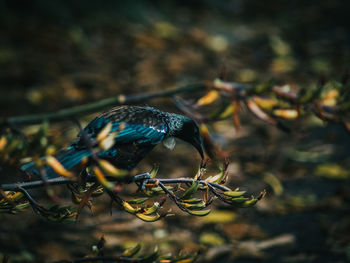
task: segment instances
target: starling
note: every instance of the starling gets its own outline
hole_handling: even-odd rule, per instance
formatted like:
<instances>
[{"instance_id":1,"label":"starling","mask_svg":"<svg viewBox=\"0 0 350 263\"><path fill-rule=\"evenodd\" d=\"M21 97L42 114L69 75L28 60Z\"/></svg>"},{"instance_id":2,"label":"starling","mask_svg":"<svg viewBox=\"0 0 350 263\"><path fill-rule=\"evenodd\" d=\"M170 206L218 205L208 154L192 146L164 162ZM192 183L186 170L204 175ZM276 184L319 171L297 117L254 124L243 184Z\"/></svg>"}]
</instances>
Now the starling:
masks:
<instances>
[{"instance_id":1,"label":"starling","mask_svg":"<svg viewBox=\"0 0 350 263\"><path fill-rule=\"evenodd\" d=\"M60 150L55 157L67 170L71 169L80 163L85 158L91 157L92 153L86 142L86 137L94 143L100 131L109 123L111 123L111 128L110 133L115 132L114 145L107 150L101 150L97 152L97 156L108 161L120 169L131 170L159 143L163 142L166 147L172 149L175 145L175 138L181 139L189 143L195 147L203 159L203 144L199 129L195 122L191 119L181 114L170 113L161 111L152 107L128 106L117 106L103 113L90 122L83 130L86 136L82 136L79 132L78 139L72 143L67 147ZM21 170L31 174L39 174L34 161L21 166ZM45 167L45 170L47 178L54 178L59 176L49 167Z\"/></svg>"}]
</instances>

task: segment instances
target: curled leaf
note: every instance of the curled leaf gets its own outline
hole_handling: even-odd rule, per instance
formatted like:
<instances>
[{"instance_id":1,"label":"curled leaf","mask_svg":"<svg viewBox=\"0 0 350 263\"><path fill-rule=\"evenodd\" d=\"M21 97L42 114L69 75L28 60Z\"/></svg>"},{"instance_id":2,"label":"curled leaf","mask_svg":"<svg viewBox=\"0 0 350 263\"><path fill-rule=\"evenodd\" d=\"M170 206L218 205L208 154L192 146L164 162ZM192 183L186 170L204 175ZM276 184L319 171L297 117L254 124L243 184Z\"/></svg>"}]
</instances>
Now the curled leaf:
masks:
<instances>
[{"instance_id":1,"label":"curled leaf","mask_svg":"<svg viewBox=\"0 0 350 263\"><path fill-rule=\"evenodd\" d=\"M258 199L254 198L251 199L239 204L239 207L242 208L248 208L254 206L258 201Z\"/></svg>"},{"instance_id":2,"label":"curled leaf","mask_svg":"<svg viewBox=\"0 0 350 263\"><path fill-rule=\"evenodd\" d=\"M138 253L141 249L143 244L139 243L127 249L122 253L122 256L127 257L132 257Z\"/></svg>"},{"instance_id":3,"label":"curled leaf","mask_svg":"<svg viewBox=\"0 0 350 263\"><path fill-rule=\"evenodd\" d=\"M144 209L146 210L142 213L145 215L149 215L153 214L159 209L160 205L158 202L155 202L150 208Z\"/></svg>"},{"instance_id":4,"label":"curled leaf","mask_svg":"<svg viewBox=\"0 0 350 263\"><path fill-rule=\"evenodd\" d=\"M143 213L136 213L136 216L142 220L146 222L152 222L157 221L160 217L161 216L157 213L154 215L146 215Z\"/></svg>"},{"instance_id":5,"label":"curled leaf","mask_svg":"<svg viewBox=\"0 0 350 263\"><path fill-rule=\"evenodd\" d=\"M137 209L130 205L131 204L125 201L123 201L122 206L124 207L125 211L129 213L134 214L140 210L138 209Z\"/></svg>"},{"instance_id":6,"label":"curled leaf","mask_svg":"<svg viewBox=\"0 0 350 263\"><path fill-rule=\"evenodd\" d=\"M210 209L206 210L192 210L188 209L187 212L192 215L199 216L205 216L209 214L211 210Z\"/></svg>"},{"instance_id":7,"label":"curled leaf","mask_svg":"<svg viewBox=\"0 0 350 263\"><path fill-rule=\"evenodd\" d=\"M56 173L65 177L70 177L68 178L74 177L74 174L71 172L65 169L65 168L55 157L51 156L47 156L46 159L47 164L53 169Z\"/></svg>"}]
</instances>

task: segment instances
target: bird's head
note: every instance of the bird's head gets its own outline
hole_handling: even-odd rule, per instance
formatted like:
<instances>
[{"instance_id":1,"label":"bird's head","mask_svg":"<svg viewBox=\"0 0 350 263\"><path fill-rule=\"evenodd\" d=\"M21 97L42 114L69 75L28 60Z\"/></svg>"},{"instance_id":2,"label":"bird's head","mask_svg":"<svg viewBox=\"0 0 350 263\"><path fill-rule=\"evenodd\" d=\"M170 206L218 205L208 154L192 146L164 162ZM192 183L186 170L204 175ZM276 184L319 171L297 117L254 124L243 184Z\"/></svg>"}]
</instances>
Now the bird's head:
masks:
<instances>
[{"instance_id":1,"label":"bird's head","mask_svg":"<svg viewBox=\"0 0 350 263\"><path fill-rule=\"evenodd\" d=\"M172 134L173 136L178 138L189 143L195 147L201 156L202 160L204 158L203 145L203 141L201 136L200 131L196 123L191 119L183 115L176 114L172 120Z\"/></svg>"}]
</instances>

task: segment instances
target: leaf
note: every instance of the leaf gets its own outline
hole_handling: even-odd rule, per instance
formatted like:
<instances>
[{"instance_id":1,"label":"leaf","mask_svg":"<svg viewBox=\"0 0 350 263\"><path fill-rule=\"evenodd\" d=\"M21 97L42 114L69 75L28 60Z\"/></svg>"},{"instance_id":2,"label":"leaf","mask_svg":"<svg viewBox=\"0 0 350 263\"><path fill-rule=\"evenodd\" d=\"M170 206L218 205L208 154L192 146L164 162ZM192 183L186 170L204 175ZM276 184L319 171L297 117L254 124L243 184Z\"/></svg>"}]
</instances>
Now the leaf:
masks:
<instances>
[{"instance_id":1,"label":"leaf","mask_svg":"<svg viewBox=\"0 0 350 263\"><path fill-rule=\"evenodd\" d=\"M231 198L230 201L236 203L242 203L250 199L248 198L242 197L238 197L236 198Z\"/></svg>"},{"instance_id":2,"label":"leaf","mask_svg":"<svg viewBox=\"0 0 350 263\"><path fill-rule=\"evenodd\" d=\"M197 190L199 185L199 181L193 181L192 185L183 193L182 198L182 199L186 199L190 198L193 194L195 194Z\"/></svg>"},{"instance_id":3,"label":"leaf","mask_svg":"<svg viewBox=\"0 0 350 263\"><path fill-rule=\"evenodd\" d=\"M114 184L110 182L106 179L104 175L100 169L101 168L95 167L93 169L94 173L98 180L101 184L101 185L110 190L112 190L114 188Z\"/></svg>"},{"instance_id":4,"label":"leaf","mask_svg":"<svg viewBox=\"0 0 350 263\"><path fill-rule=\"evenodd\" d=\"M184 255L179 257L175 259L173 259L173 262L180 263L190 263L195 262L198 256L197 255L197 254L193 256L191 255Z\"/></svg>"},{"instance_id":5,"label":"leaf","mask_svg":"<svg viewBox=\"0 0 350 263\"><path fill-rule=\"evenodd\" d=\"M71 172L65 169L65 168L55 157L51 156L47 156L46 159L47 164L57 173L60 175L64 176L69 178L74 177L74 174Z\"/></svg>"},{"instance_id":6,"label":"leaf","mask_svg":"<svg viewBox=\"0 0 350 263\"><path fill-rule=\"evenodd\" d=\"M299 117L298 111L294 109L276 109L272 112L274 116L279 117L286 119L295 119Z\"/></svg>"},{"instance_id":7,"label":"leaf","mask_svg":"<svg viewBox=\"0 0 350 263\"><path fill-rule=\"evenodd\" d=\"M129 204L141 204L145 202L150 198L146 197L145 197L143 198L134 199L127 202L131 203Z\"/></svg>"},{"instance_id":8,"label":"leaf","mask_svg":"<svg viewBox=\"0 0 350 263\"><path fill-rule=\"evenodd\" d=\"M219 98L220 94L217 90L211 90L204 96L197 101L196 105L201 106L207 105L210 104Z\"/></svg>"},{"instance_id":9,"label":"leaf","mask_svg":"<svg viewBox=\"0 0 350 263\"><path fill-rule=\"evenodd\" d=\"M207 223L222 224L234 221L237 218L237 214L231 211L227 211L217 210L215 211L214 211L202 219L203 221Z\"/></svg>"},{"instance_id":10,"label":"leaf","mask_svg":"<svg viewBox=\"0 0 350 263\"><path fill-rule=\"evenodd\" d=\"M262 109L270 111L271 110L276 106L277 102L275 99L269 97L253 96L252 98L255 103Z\"/></svg>"},{"instance_id":11,"label":"leaf","mask_svg":"<svg viewBox=\"0 0 350 263\"><path fill-rule=\"evenodd\" d=\"M109 175L115 177L120 177L128 175L128 171L122 170L121 170L117 168L109 162L108 161L103 159L100 159L98 160L99 164L104 171Z\"/></svg>"},{"instance_id":12,"label":"leaf","mask_svg":"<svg viewBox=\"0 0 350 263\"><path fill-rule=\"evenodd\" d=\"M349 179L350 177L350 172L346 169L338 164L332 163L325 163L327 164L322 164L316 167L315 173L316 175L332 179Z\"/></svg>"},{"instance_id":13,"label":"leaf","mask_svg":"<svg viewBox=\"0 0 350 263\"><path fill-rule=\"evenodd\" d=\"M4 149L7 143L7 138L4 136L3 135L0 139L0 151Z\"/></svg>"},{"instance_id":14,"label":"leaf","mask_svg":"<svg viewBox=\"0 0 350 263\"><path fill-rule=\"evenodd\" d=\"M127 257L132 257L138 253L141 249L143 244L140 243L136 244L136 245L129 248L123 251L122 256Z\"/></svg>"},{"instance_id":15,"label":"leaf","mask_svg":"<svg viewBox=\"0 0 350 263\"><path fill-rule=\"evenodd\" d=\"M203 201L199 202L201 203L196 203L192 204L183 202L181 204L182 206L187 208L190 209L201 209L206 207L206 203Z\"/></svg>"},{"instance_id":16,"label":"leaf","mask_svg":"<svg viewBox=\"0 0 350 263\"><path fill-rule=\"evenodd\" d=\"M106 137L100 141L99 146L101 149L105 151L110 149L114 145L116 136L117 136L117 132L113 132Z\"/></svg>"},{"instance_id":17,"label":"leaf","mask_svg":"<svg viewBox=\"0 0 350 263\"><path fill-rule=\"evenodd\" d=\"M154 205L146 209L145 210L143 213L145 215L149 215L153 214L159 209L160 205L158 202L156 202L153 204Z\"/></svg>"},{"instance_id":18,"label":"leaf","mask_svg":"<svg viewBox=\"0 0 350 263\"><path fill-rule=\"evenodd\" d=\"M153 252L147 256L144 257L138 262L143 263L152 263L156 261L159 256L158 247L155 247L154 252Z\"/></svg>"},{"instance_id":19,"label":"leaf","mask_svg":"<svg viewBox=\"0 0 350 263\"><path fill-rule=\"evenodd\" d=\"M202 244L208 245L211 246L220 246L224 244L225 242L225 241L219 234L212 232L208 233L202 233L199 238L199 242Z\"/></svg>"},{"instance_id":20,"label":"leaf","mask_svg":"<svg viewBox=\"0 0 350 263\"><path fill-rule=\"evenodd\" d=\"M189 214L197 216L204 216L208 215L211 211L210 209L206 210L192 210L188 209L186 210Z\"/></svg>"},{"instance_id":21,"label":"leaf","mask_svg":"<svg viewBox=\"0 0 350 263\"><path fill-rule=\"evenodd\" d=\"M183 200L183 202L191 204L194 204L199 203L203 201L202 199L194 198L190 199Z\"/></svg>"},{"instance_id":22,"label":"leaf","mask_svg":"<svg viewBox=\"0 0 350 263\"><path fill-rule=\"evenodd\" d=\"M253 198L251 199L246 201L242 203L240 203L239 202L238 207L243 208L248 208L254 206L258 201L258 199Z\"/></svg>"},{"instance_id":23,"label":"leaf","mask_svg":"<svg viewBox=\"0 0 350 263\"><path fill-rule=\"evenodd\" d=\"M280 196L281 195L283 191L283 187L281 183L277 177L271 173L265 173L264 178L263 178L266 183L270 185L276 196Z\"/></svg>"},{"instance_id":24,"label":"leaf","mask_svg":"<svg viewBox=\"0 0 350 263\"><path fill-rule=\"evenodd\" d=\"M108 122L102 129L98 134L96 138L98 142L99 141L100 142L106 138L109 134L112 128L112 122Z\"/></svg>"},{"instance_id":25,"label":"leaf","mask_svg":"<svg viewBox=\"0 0 350 263\"><path fill-rule=\"evenodd\" d=\"M158 194L162 194L166 193L164 191L161 187L157 186L158 187L151 188L151 191ZM174 188L171 186L166 186L165 185L166 189L170 190Z\"/></svg>"},{"instance_id":26,"label":"leaf","mask_svg":"<svg viewBox=\"0 0 350 263\"><path fill-rule=\"evenodd\" d=\"M136 213L136 216L142 220L146 222L152 222L157 221L160 217L161 216L157 213L154 215L146 215L142 213Z\"/></svg>"},{"instance_id":27,"label":"leaf","mask_svg":"<svg viewBox=\"0 0 350 263\"><path fill-rule=\"evenodd\" d=\"M223 194L229 197L239 197L245 194L247 192L245 191L241 191L235 190L233 191L225 191Z\"/></svg>"},{"instance_id":28,"label":"leaf","mask_svg":"<svg viewBox=\"0 0 350 263\"><path fill-rule=\"evenodd\" d=\"M129 213L134 214L140 210L138 209L137 209L130 205L131 204L125 201L123 201L122 204L123 208L124 206L125 211L127 211Z\"/></svg>"},{"instance_id":29,"label":"leaf","mask_svg":"<svg viewBox=\"0 0 350 263\"><path fill-rule=\"evenodd\" d=\"M151 178L155 178L157 174L159 169L159 165L158 164L154 164L150 172L149 173L151 176Z\"/></svg>"}]
</instances>

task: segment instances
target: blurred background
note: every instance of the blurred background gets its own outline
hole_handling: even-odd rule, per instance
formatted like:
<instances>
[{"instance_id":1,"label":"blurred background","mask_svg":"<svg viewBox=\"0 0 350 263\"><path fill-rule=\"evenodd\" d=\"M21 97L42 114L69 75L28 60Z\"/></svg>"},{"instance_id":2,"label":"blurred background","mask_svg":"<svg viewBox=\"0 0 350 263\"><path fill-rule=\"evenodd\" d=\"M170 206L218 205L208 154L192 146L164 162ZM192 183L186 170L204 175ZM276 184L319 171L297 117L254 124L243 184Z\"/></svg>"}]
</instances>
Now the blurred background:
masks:
<instances>
[{"instance_id":1,"label":"blurred background","mask_svg":"<svg viewBox=\"0 0 350 263\"><path fill-rule=\"evenodd\" d=\"M90 1L0 0L0 106L1 118L32 113L48 112L122 94L129 94L167 89L216 78L225 66L227 80L239 82L265 82L271 79L296 86L306 86L316 83L321 78L339 80L349 67L350 51L350 27L347 20L350 2L329 0L289 1L232 0L228 1L205 0L201 1ZM115 208L110 216L108 198L102 197L95 201L93 212L84 210L77 223L65 224L45 222L29 209L19 215L0 215L0 254L10 255L10 262L44 262L81 257L88 254L103 234L106 241L106 251L111 253L141 241L147 249L157 245L162 251L171 253L201 251L200 262L350 262L350 137L341 126L325 124L311 116L288 125L299 135L293 137L242 112L242 129L236 132L231 120L217 122L211 126L212 135L231 156L229 185L256 194L267 188L268 195L254 208L236 210L214 201L211 214L203 218L188 216L174 208L175 216L152 223L145 223ZM139 172L147 170L156 162L160 164L159 177L193 176L201 160L188 145L179 143L172 153L159 146L138 167ZM71 142L79 130L67 121L50 125L50 141L59 147ZM177 111L170 99L158 99L146 103L168 111ZM22 127L25 134L37 130L39 126ZM84 125L97 114L83 116L81 120Z\"/></svg>"}]
</instances>

